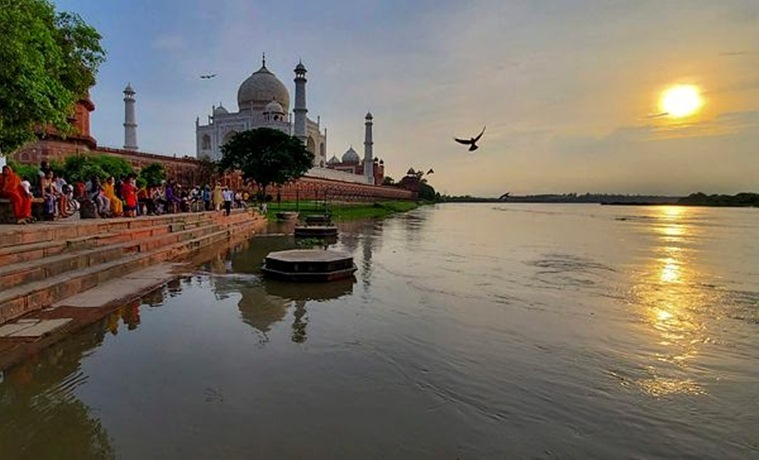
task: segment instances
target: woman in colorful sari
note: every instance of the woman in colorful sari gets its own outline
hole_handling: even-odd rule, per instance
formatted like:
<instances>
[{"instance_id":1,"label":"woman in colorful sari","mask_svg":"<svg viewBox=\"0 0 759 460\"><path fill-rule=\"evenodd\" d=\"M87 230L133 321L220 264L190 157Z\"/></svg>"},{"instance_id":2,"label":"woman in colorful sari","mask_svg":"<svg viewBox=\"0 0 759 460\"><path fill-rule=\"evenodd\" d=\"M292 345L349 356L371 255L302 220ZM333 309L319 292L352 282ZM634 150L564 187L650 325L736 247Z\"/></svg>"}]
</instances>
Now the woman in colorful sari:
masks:
<instances>
[{"instance_id":1,"label":"woman in colorful sari","mask_svg":"<svg viewBox=\"0 0 759 460\"><path fill-rule=\"evenodd\" d=\"M22 179L13 171L11 167L6 165L2 169L2 175L0 178L0 197L10 199L11 203L12 211L18 223L26 223L31 217L31 210L32 198L22 185Z\"/></svg>"},{"instance_id":2,"label":"woman in colorful sari","mask_svg":"<svg viewBox=\"0 0 759 460\"><path fill-rule=\"evenodd\" d=\"M120 217L123 213L123 202L116 196L115 191L115 180L113 176L112 176L107 179L106 183L102 185L103 193L110 201L111 209L111 215L114 217Z\"/></svg>"}]
</instances>

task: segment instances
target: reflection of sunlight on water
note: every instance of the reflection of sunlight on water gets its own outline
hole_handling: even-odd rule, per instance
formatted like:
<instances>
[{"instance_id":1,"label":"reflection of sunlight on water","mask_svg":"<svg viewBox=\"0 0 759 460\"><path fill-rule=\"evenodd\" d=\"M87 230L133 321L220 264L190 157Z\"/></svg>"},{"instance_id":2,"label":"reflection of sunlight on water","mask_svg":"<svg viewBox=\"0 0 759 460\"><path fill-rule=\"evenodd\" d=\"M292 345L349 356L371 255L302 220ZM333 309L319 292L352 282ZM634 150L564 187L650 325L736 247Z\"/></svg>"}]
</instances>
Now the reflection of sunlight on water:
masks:
<instances>
[{"instance_id":1,"label":"reflection of sunlight on water","mask_svg":"<svg viewBox=\"0 0 759 460\"><path fill-rule=\"evenodd\" d=\"M666 283L670 283L678 281L678 275L679 267L675 259L669 256L665 261L664 267L662 268L660 277L661 281Z\"/></svg>"},{"instance_id":2,"label":"reflection of sunlight on water","mask_svg":"<svg viewBox=\"0 0 759 460\"><path fill-rule=\"evenodd\" d=\"M689 362L698 357L698 344L705 342L706 328L697 315L699 304L709 300L694 278L700 277L699 268L682 245L685 239L693 236L691 230L683 221L688 216L686 207L660 207L651 230L657 235L664 257L651 258L643 270L635 288L636 304L645 308L645 318L659 337L659 350L654 357L656 364L648 368L648 375L635 381L645 393L656 397L675 394L704 395L705 391L696 381L681 374L690 371Z\"/></svg>"},{"instance_id":3,"label":"reflection of sunlight on water","mask_svg":"<svg viewBox=\"0 0 759 460\"><path fill-rule=\"evenodd\" d=\"M642 379L637 382L643 390L643 391L652 396L658 397L675 394L700 395L705 395L706 393L701 385L694 381L689 379L666 378L658 376L647 379Z\"/></svg>"}]
</instances>

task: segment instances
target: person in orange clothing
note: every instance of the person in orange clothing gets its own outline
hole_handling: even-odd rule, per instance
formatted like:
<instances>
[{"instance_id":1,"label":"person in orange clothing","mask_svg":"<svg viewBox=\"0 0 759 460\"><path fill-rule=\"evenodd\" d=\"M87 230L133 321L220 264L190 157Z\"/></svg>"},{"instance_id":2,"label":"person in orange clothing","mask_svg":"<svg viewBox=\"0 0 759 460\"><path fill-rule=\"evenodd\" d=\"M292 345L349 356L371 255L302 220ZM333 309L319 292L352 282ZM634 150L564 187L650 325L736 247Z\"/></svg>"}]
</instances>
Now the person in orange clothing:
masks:
<instances>
[{"instance_id":1,"label":"person in orange clothing","mask_svg":"<svg viewBox=\"0 0 759 460\"><path fill-rule=\"evenodd\" d=\"M31 219L31 207L32 201L31 197L21 183L21 178L13 171L11 167L6 165L2 169L2 176L0 176L0 197L10 199L13 213L18 223L25 223Z\"/></svg>"}]
</instances>

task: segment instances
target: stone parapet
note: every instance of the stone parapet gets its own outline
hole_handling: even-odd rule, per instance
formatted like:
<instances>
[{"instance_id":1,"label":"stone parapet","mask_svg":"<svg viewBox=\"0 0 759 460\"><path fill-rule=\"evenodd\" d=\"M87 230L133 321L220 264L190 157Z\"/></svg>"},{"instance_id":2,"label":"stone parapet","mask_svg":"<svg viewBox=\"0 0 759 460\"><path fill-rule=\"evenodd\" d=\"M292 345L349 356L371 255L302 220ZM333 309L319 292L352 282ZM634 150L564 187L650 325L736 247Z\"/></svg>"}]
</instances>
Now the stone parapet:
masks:
<instances>
[{"instance_id":1,"label":"stone parapet","mask_svg":"<svg viewBox=\"0 0 759 460\"><path fill-rule=\"evenodd\" d=\"M275 187L269 192L276 201L278 193L281 200L324 200L326 195L326 200L355 201L404 200L412 200L416 198L416 194L412 191L390 186L379 186L331 180L306 176L282 187Z\"/></svg>"}]
</instances>

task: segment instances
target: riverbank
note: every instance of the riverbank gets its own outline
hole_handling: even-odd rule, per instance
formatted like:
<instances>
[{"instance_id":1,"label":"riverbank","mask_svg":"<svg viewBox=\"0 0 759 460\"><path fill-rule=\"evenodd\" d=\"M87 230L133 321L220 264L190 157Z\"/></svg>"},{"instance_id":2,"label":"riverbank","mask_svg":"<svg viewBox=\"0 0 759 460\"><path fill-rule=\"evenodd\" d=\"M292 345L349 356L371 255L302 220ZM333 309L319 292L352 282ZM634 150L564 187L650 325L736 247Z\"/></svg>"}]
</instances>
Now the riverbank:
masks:
<instances>
[{"instance_id":1,"label":"riverbank","mask_svg":"<svg viewBox=\"0 0 759 460\"><path fill-rule=\"evenodd\" d=\"M427 203L419 201L384 201L380 202L329 202L327 208L333 220L338 221L343 221L373 218L383 218L396 213L407 212ZM289 201L270 205L268 211L267 216L270 221L277 221L277 212L299 212L303 215L314 214L321 214L325 212L324 202L299 202Z\"/></svg>"}]
</instances>

